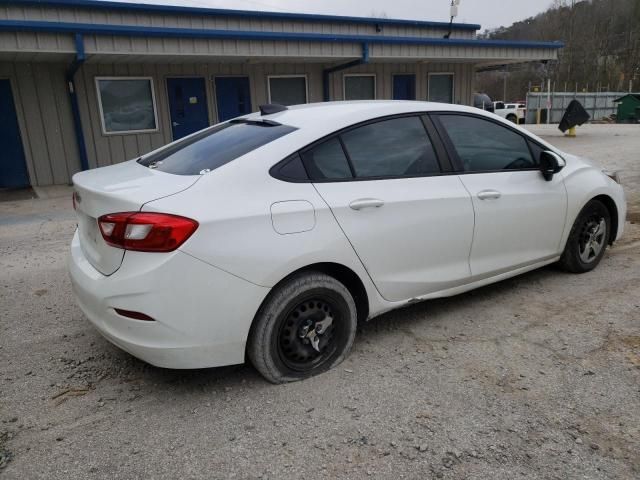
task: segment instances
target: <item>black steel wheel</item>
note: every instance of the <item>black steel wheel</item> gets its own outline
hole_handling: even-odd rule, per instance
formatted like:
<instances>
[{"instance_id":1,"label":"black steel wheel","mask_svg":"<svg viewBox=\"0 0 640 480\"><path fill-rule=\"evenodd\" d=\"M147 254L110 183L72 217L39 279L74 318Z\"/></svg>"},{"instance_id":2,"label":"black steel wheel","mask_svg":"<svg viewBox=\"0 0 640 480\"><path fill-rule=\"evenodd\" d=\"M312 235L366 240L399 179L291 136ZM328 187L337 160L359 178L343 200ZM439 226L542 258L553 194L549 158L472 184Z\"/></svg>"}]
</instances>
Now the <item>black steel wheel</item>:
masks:
<instances>
[{"instance_id":1,"label":"black steel wheel","mask_svg":"<svg viewBox=\"0 0 640 480\"><path fill-rule=\"evenodd\" d=\"M298 380L326 371L341 362L346 356L352 345L355 334L357 322L356 308L352 296L344 285L332 277L318 272L304 272L290 278L273 290L256 316L250 335L247 350L248 356L258 371L268 380L274 383L280 383Z\"/></svg>"}]
</instances>

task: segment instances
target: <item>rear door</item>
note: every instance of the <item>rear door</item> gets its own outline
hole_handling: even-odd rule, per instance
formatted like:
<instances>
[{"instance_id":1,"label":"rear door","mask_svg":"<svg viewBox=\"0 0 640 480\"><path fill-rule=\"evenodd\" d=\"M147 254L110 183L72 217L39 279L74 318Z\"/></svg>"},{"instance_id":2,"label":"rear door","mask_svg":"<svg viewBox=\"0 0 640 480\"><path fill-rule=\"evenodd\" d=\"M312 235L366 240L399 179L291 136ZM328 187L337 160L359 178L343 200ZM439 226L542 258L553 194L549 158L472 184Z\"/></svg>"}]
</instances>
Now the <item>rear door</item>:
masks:
<instances>
[{"instance_id":1,"label":"rear door","mask_svg":"<svg viewBox=\"0 0 640 480\"><path fill-rule=\"evenodd\" d=\"M167 85L170 113L172 125L172 134L173 140L177 140L205 128L209 125L208 111L204 78L197 77L193 78L181 77L176 78L167 78Z\"/></svg>"},{"instance_id":2,"label":"rear door","mask_svg":"<svg viewBox=\"0 0 640 480\"><path fill-rule=\"evenodd\" d=\"M413 74L397 74L393 76L393 100L416 100L416 76Z\"/></svg>"},{"instance_id":3,"label":"rear door","mask_svg":"<svg viewBox=\"0 0 640 480\"><path fill-rule=\"evenodd\" d=\"M474 115L450 114L440 114L435 118L460 173L460 178L471 196L475 212L475 228L470 260L471 271L474 276L489 276L551 258L559 254L567 207L567 194L561 175L555 175L551 181L546 181L540 173L538 164L539 156L543 149L520 132L496 121Z\"/></svg>"},{"instance_id":4,"label":"rear door","mask_svg":"<svg viewBox=\"0 0 640 480\"><path fill-rule=\"evenodd\" d=\"M438 144L434 145L419 115L383 119L356 127L321 142L302 152L302 158L317 190L328 204L382 296L389 301L399 301L423 295L462 283L470 276L468 261L473 231L473 210L469 195L456 175L444 175L435 150L442 151Z\"/></svg>"},{"instance_id":5,"label":"rear door","mask_svg":"<svg viewBox=\"0 0 640 480\"><path fill-rule=\"evenodd\" d=\"M251 113L251 101L249 77L243 76L230 76L226 77L216 77L215 81L216 101L218 113L218 120L221 122L244 115Z\"/></svg>"}]
</instances>

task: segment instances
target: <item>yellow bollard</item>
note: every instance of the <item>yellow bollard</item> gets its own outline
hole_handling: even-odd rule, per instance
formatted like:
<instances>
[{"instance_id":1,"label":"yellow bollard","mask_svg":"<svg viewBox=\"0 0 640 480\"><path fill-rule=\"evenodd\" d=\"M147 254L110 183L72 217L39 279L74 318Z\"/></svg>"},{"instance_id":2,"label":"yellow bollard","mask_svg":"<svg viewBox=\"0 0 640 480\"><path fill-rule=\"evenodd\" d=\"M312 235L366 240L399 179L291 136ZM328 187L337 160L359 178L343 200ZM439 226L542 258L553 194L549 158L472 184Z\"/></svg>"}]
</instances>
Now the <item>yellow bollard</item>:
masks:
<instances>
[{"instance_id":1,"label":"yellow bollard","mask_svg":"<svg viewBox=\"0 0 640 480\"><path fill-rule=\"evenodd\" d=\"M574 126L569 129L565 135L565 136L570 137L576 137L576 127Z\"/></svg>"}]
</instances>

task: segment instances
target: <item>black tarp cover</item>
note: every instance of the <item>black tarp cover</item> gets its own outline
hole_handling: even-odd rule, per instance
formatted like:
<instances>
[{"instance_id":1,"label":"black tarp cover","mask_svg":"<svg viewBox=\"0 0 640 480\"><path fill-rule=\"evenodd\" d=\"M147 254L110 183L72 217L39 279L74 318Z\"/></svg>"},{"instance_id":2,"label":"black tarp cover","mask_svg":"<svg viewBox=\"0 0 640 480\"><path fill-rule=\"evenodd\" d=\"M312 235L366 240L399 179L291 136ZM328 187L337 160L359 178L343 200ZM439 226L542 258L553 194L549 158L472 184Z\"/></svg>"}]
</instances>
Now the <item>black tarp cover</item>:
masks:
<instances>
[{"instance_id":1,"label":"black tarp cover","mask_svg":"<svg viewBox=\"0 0 640 480\"><path fill-rule=\"evenodd\" d=\"M590 119L590 116L579 101L574 99L569 104L558 127L563 133L573 127L582 125Z\"/></svg>"}]
</instances>

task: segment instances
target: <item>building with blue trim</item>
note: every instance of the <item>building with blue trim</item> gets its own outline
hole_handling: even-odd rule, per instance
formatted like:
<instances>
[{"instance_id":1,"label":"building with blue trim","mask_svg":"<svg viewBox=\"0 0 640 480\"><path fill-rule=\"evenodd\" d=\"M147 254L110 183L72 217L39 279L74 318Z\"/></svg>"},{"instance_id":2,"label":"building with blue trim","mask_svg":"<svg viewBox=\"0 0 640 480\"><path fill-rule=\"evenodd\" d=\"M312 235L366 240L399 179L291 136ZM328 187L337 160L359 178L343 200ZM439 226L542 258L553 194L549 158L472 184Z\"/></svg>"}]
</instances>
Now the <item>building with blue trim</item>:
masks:
<instances>
[{"instance_id":1,"label":"building with blue trim","mask_svg":"<svg viewBox=\"0 0 640 480\"><path fill-rule=\"evenodd\" d=\"M523 42L482 40L475 37L480 25L407 20L198 8L88 0L0 0L0 122L4 127L0 134L0 188L40 185L67 184L75 172L133 158L214 123L256 110L261 103L291 104L349 99L412 99L472 104L474 70L509 63L555 60L561 42Z\"/></svg>"}]
</instances>

